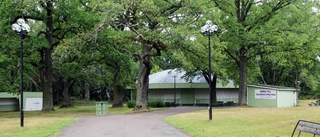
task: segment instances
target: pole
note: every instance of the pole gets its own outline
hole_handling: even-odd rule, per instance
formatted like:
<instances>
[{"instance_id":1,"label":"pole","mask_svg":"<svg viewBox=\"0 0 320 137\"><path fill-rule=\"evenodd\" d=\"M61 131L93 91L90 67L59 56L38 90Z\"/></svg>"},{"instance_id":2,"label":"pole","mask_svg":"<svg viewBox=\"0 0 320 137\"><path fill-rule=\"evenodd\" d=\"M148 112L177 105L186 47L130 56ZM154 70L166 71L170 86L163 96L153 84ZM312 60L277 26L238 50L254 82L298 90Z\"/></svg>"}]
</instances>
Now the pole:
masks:
<instances>
[{"instance_id":1,"label":"pole","mask_svg":"<svg viewBox=\"0 0 320 137\"><path fill-rule=\"evenodd\" d=\"M210 35L208 35L208 56L209 60L208 58L209 64L209 75L208 73L209 81L209 91L210 95L209 96L210 100L209 113L209 120L212 120L212 87L211 72L211 52L210 39Z\"/></svg>"},{"instance_id":2,"label":"pole","mask_svg":"<svg viewBox=\"0 0 320 137\"><path fill-rule=\"evenodd\" d=\"M21 69L20 71L21 75L20 82L21 86L20 84L20 126L23 127L24 127L24 116L23 101L23 87L24 89L23 80L23 76L24 66L23 61L24 63L23 58L23 35L21 31L20 34L20 50L21 64L20 69Z\"/></svg>"},{"instance_id":3,"label":"pole","mask_svg":"<svg viewBox=\"0 0 320 137\"><path fill-rule=\"evenodd\" d=\"M175 74L174 79L174 107L176 107L176 78L177 76Z\"/></svg>"}]
</instances>

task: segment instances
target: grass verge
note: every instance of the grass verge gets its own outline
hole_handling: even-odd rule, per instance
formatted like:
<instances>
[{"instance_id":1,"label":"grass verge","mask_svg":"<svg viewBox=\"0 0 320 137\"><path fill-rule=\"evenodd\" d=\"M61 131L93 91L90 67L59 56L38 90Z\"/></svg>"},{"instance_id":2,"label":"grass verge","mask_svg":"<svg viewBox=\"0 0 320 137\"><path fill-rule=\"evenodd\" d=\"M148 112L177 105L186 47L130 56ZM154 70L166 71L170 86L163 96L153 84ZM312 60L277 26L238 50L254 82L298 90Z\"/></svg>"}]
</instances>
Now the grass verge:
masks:
<instances>
[{"instance_id":1,"label":"grass verge","mask_svg":"<svg viewBox=\"0 0 320 137\"><path fill-rule=\"evenodd\" d=\"M319 117L320 107L310 107L306 105L302 105L298 107L282 108L260 108L242 107L220 108L213 108L213 117L212 121L208 121L208 111L198 111L194 112L175 115L164 118L167 122L175 127L184 131L192 136L201 137L210 137L212 136L223 137L273 137L278 136L287 137L291 136L291 134L297 121L303 119L311 121L320 122ZM313 102L311 101L301 101L304 102Z\"/></svg>"}]
</instances>

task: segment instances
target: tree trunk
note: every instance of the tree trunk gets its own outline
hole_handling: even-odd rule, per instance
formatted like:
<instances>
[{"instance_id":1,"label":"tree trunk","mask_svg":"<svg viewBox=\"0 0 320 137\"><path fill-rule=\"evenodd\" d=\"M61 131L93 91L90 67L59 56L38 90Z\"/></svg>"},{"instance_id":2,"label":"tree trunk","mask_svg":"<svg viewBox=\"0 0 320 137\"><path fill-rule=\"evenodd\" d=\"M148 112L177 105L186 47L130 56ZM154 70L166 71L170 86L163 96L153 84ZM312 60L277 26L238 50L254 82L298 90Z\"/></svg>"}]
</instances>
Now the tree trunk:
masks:
<instances>
[{"instance_id":1,"label":"tree trunk","mask_svg":"<svg viewBox=\"0 0 320 137\"><path fill-rule=\"evenodd\" d=\"M46 25L47 29L46 33L46 37L49 47L45 47L42 52L44 55L43 57L42 55L44 65L42 69L44 69L45 70L41 70L42 76L41 80L43 92L43 106L42 110L45 111L49 111L54 110L53 103L52 84L52 56L51 58L53 42L52 36L53 28L53 20L52 15L53 3L51 2L47 2L46 4L47 16Z\"/></svg>"},{"instance_id":2,"label":"tree trunk","mask_svg":"<svg viewBox=\"0 0 320 137\"><path fill-rule=\"evenodd\" d=\"M71 90L70 90L72 86L73 86L75 82L70 79L68 79L64 81L64 84L63 97L64 98L63 103L60 107L61 108L65 107L69 107L72 106L71 99Z\"/></svg>"},{"instance_id":3,"label":"tree trunk","mask_svg":"<svg viewBox=\"0 0 320 137\"><path fill-rule=\"evenodd\" d=\"M114 98L112 107L123 107L123 95L124 97L123 91L121 87L118 83L118 82L120 75L120 65L119 63L115 63L116 67L115 70L116 68L116 73L114 75L113 82Z\"/></svg>"},{"instance_id":4,"label":"tree trunk","mask_svg":"<svg viewBox=\"0 0 320 137\"><path fill-rule=\"evenodd\" d=\"M112 107L123 107L123 95L124 97L123 91L124 91L122 87L119 85L115 85L114 88L114 98Z\"/></svg>"},{"instance_id":5,"label":"tree trunk","mask_svg":"<svg viewBox=\"0 0 320 137\"><path fill-rule=\"evenodd\" d=\"M203 75L210 87L210 83L208 82L211 82L211 91L208 92L212 92L212 104L214 106L216 106L217 102L217 94L216 85L217 79L217 75L215 74L212 75L213 78L211 79L209 79L209 74L203 71L202 75ZM210 96L209 97L209 102L210 100ZM210 95L211 95L210 93L209 96ZM209 105L210 107L210 104Z\"/></svg>"},{"instance_id":6,"label":"tree trunk","mask_svg":"<svg viewBox=\"0 0 320 137\"><path fill-rule=\"evenodd\" d=\"M139 73L138 75L136 89L137 87L137 92L136 105L134 109L134 111L148 111L148 96L149 78L150 72L152 68L150 60L150 56L147 56L150 51L151 53L152 48L150 47L145 46L143 49L143 53L142 56L139 57L140 65Z\"/></svg>"},{"instance_id":7,"label":"tree trunk","mask_svg":"<svg viewBox=\"0 0 320 137\"><path fill-rule=\"evenodd\" d=\"M44 65L41 69L40 67L40 76L41 84L43 92L43 106L42 110L45 111L49 111L54 110L53 103L53 98L52 81L52 64L51 51L50 53L49 49L45 49L40 53L43 55L41 61L42 63L43 61Z\"/></svg>"},{"instance_id":8,"label":"tree trunk","mask_svg":"<svg viewBox=\"0 0 320 137\"><path fill-rule=\"evenodd\" d=\"M90 100L90 85L86 80L85 83L85 100Z\"/></svg>"},{"instance_id":9,"label":"tree trunk","mask_svg":"<svg viewBox=\"0 0 320 137\"><path fill-rule=\"evenodd\" d=\"M247 86L246 88L247 84L246 80L247 76L247 58L245 54L246 54L246 51L243 47L240 51L240 55L239 70L240 70L239 73L239 77L240 75L239 80L240 78L239 83L239 97L238 99L239 105L246 105L247 101L247 91L246 93Z\"/></svg>"}]
</instances>

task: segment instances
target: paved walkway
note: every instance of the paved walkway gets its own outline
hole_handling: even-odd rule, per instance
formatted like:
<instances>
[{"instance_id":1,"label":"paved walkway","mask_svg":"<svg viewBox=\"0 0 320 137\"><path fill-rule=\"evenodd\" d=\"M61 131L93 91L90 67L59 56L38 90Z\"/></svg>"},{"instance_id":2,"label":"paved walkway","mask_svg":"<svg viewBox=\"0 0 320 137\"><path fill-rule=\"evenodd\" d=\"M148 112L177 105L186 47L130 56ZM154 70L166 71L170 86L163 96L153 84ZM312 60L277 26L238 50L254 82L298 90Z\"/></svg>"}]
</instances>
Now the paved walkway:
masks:
<instances>
[{"instance_id":1,"label":"paved walkway","mask_svg":"<svg viewBox=\"0 0 320 137\"><path fill-rule=\"evenodd\" d=\"M71 125L63 129L61 134L57 135L57 137L191 137L185 133L184 133L179 130L168 124L163 120L166 116L198 110L204 110L208 108L204 107L177 107L175 108L170 108L165 110L131 114L112 115L100 116L91 116L81 117L78 121Z\"/></svg>"}]
</instances>

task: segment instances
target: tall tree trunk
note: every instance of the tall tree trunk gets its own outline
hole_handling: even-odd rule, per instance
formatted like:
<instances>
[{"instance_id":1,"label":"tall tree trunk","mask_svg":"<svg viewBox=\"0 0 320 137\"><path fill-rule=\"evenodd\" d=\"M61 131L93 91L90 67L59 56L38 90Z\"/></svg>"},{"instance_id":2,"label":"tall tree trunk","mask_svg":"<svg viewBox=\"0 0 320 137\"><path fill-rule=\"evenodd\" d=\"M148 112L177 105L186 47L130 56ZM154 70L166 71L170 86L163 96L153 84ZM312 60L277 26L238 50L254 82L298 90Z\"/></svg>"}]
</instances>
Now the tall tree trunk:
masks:
<instances>
[{"instance_id":1,"label":"tall tree trunk","mask_svg":"<svg viewBox=\"0 0 320 137\"><path fill-rule=\"evenodd\" d=\"M139 57L140 65L139 73L138 75L136 89L137 87L137 92L136 105L134 109L134 111L147 111L148 109L148 95L149 81L149 77L152 67L150 60L150 56L148 56L152 49L151 47L146 46L143 48L143 52L142 56Z\"/></svg>"},{"instance_id":2,"label":"tall tree trunk","mask_svg":"<svg viewBox=\"0 0 320 137\"><path fill-rule=\"evenodd\" d=\"M211 82L211 91L208 92L212 92L212 105L215 106L216 106L217 102L217 94L216 85L217 79L217 75L215 74L212 75L213 78L210 80L209 78L209 74L207 72L203 71L202 75L203 75L210 87L210 83L208 82ZM210 95L209 98L210 100Z\"/></svg>"},{"instance_id":3,"label":"tall tree trunk","mask_svg":"<svg viewBox=\"0 0 320 137\"><path fill-rule=\"evenodd\" d=\"M247 80L246 82L247 74L247 61L246 50L245 48L241 48L240 50L240 54L239 71L240 69L239 73L239 77L240 75L239 80L240 78L239 83L239 96L238 101L239 105L245 105L247 102Z\"/></svg>"},{"instance_id":4,"label":"tall tree trunk","mask_svg":"<svg viewBox=\"0 0 320 137\"><path fill-rule=\"evenodd\" d=\"M53 103L52 84L52 58L51 56L53 48L53 40L52 36L53 28L53 18L52 16L53 4L51 1L47 1L46 4L46 9L47 15L46 26L47 28L46 33L46 37L49 47L45 47L42 52L43 52L44 56L41 58L45 58L42 60L44 64L43 68L44 68L41 73L43 74L41 80L43 92L43 106L42 110L45 111L49 111L54 110Z\"/></svg>"},{"instance_id":5,"label":"tall tree trunk","mask_svg":"<svg viewBox=\"0 0 320 137\"><path fill-rule=\"evenodd\" d=\"M123 107L123 96L124 96L123 92L124 92L123 88L119 85L114 85L114 98L112 107Z\"/></svg>"},{"instance_id":6,"label":"tall tree trunk","mask_svg":"<svg viewBox=\"0 0 320 137\"><path fill-rule=\"evenodd\" d=\"M72 106L71 99L71 89L75 82L76 81L72 81L69 77L69 79L64 80L64 84L63 97L64 98L63 103L60 107L68 107Z\"/></svg>"},{"instance_id":7,"label":"tall tree trunk","mask_svg":"<svg viewBox=\"0 0 320 137\"><path fill-rule=\"evenodd\" d=\"M120 75L120 65L119 63L115 63L116 67L115 70L116 68L116 73L114 75L113 82L114 98L112 107L123 107L123 91L121 87L118 83L118 82Z\"/></svg>"},{"instance_id":8,"label":"tall tree trunk","mask_svg":"<svg viewBox=\"0 0 320 137\"><path fill-rule=\"evenodd\" d=\"M85 100L90 100L90 85L86 80L85 83Z\"/></svg>"},{"instance_id":9,"label":"tall tree trunk","mask_svg":"<svg viewBox=\"0 0 320 137\"><path fill-rule=\"evenodd\" d=\"M44 68L42 68L40 73L41 79L40 77L43 93L43 106L42 110L45 111L49 111L54 110L53 103L53 98L52 81L52 65L51 52L46 49L45 48L44 59Z\"/></svg>"}]
</instances>

